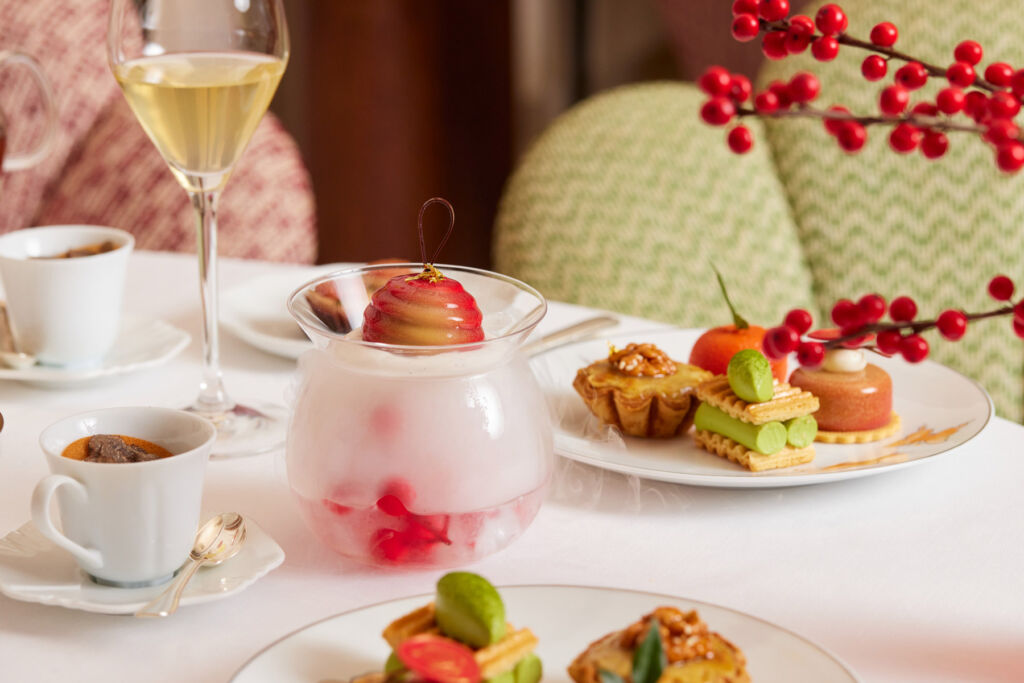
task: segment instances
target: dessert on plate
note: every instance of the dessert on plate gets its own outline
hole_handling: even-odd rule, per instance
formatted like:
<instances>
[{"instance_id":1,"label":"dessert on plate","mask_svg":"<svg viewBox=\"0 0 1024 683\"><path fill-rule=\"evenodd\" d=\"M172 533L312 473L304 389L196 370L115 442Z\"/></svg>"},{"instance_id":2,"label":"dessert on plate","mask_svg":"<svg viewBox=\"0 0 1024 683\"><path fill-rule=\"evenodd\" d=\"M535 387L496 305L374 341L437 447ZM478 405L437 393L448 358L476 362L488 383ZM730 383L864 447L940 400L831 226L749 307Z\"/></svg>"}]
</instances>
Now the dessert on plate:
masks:
<instances>
[{"instance_id":1,"label":"dessert on plate","mask_svg":"<svg viewBox=\"0 0 1024 683\"><path fill-rule=\"evenodd\" d=\"M767 358L759 351L748 349L736 353L730 361L725 375L718 375L696 386L696 395L702 402L694 416L695 438L697 445L712 453L728 459L754 472L793 466L810 462L814 457L813 442L817 433L817 423L812 415L819 407L818 398L809 392L774 379Z\"/></svg>"},{"instance_id":2,"label":"dessert on plate","mask_svg":"<svg viewBox=\"0 0 1024 683\"><path fill-rule=\"evenodd\" d=\"M383 671L354 678L352 683L414 683L420 681L439 683L478 683L483 680L498 683L538 683L542 674L541 660L533 653L538 641L529 628L516 628L505 621L505 606L497 590L484 577L468 572L450 572L438 581L435 600L399 618L387 626L382 634L392 649Z\"/></svg>"},{"instance_id":3,"label":"dessert on plate","mask_svg":"<svg viewBox=\"0 0 1024 683\"><path fill-rule=\"evenodd\" d=\"M631 343L620 350L612 348L608 357L597 361L579 370L572 385L596 417L606 424L613 425L629 436L666 438L682 434L691 426L696 403L692 390L696 385L712 376L709 372L695 366L674 361L663 351L653 344Z\"/></svg>"},{"instance_id":4,"label":"dessert on plate","mask_svg":"<svg viewBox=\"0 0 1024 683\"><path fill-rule=\"evenodd\" d=\"M812 393L819 398L820 406L814 416L820 428L816 440L829 443L863 443L880 440L894 434L900 427L900 417L892 410L893 392L892 381L888 373L876 365L867 363L862 349L831 349L826 352L824 361L818 369L802 367L795 370L789 380L792 385Z\"/></svg>"},{"instance_id":5,"label":"dessert on plate","mask_svg":"<svg viewBox=\"0 0 1024 683\"><path fill-rule=\"evenodd\" d=\"M623 629L607 634L590 645L568 667L569 676L577 683L606 683L609 679L632 683L745 683L751 680L746 670L746 659L741 650L718 633L711 631L695 610L684 612L674 607L662 606ZM636 670L641 658L637 656L640 649L656 650L643 659L654 663L655 671L645 670L642 675ZM663 661L658 655L657 648L664 656Z\"/></svg>"}]
</instances>

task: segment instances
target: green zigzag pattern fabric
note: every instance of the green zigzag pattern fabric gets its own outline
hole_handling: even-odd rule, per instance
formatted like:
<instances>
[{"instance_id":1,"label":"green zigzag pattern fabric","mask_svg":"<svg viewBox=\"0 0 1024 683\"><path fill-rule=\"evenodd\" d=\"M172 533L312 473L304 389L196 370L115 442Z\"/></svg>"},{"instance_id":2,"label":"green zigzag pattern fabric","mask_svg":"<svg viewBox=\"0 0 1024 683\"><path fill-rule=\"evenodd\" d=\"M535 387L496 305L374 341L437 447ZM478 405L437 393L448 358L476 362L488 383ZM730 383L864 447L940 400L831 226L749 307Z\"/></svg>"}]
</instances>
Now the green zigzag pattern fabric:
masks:
<instances>
[{"instance_id":1,"label":"green zigzag pattern fabric","mask_svg":"<svg viewBox=\"0 0 1024 683\"><path fill-rule=\"evenodd\" d=\"M553 123L528 151L505 188L497 218L494 256L497 269L534 285L547 297L695 327L714 326L732 322L719 291L710 264L716 264L729 286L731 298L752 323L774 325L794 306L812 306L810 277L782 189L763 146L740 161L726 149L723 130L700 125L698 111L704 97L690 84L660 83L624 87L593 98L573 108Z\"/></svg>"},{"instance_id":2,"label":"green zigzag pattern fabric","mask_svg":"<svg viewBox=\"0 0 1024 683\"><path fill-rule=\"evenodd\" d=\"M767 137L794 214L813 277L817 305L826 312L836 299L877 291L889 297L907 293L918 301L920 314L931 318L951 306L974 312L995 307L987 292L987 281L998 272L1010 275L1024 291L1024 173L1009 177L996 170L992 149L974 135L950 133L950 150L944 158L930 162L918 152L903 156L888 149L888 128L868 127L868 144L858 155L845 155L817 121L804 120L766 121ZM839 0L850 19L849 34L865 39L876 22L892 21L901 32L896 48L936 65L951 64L953 47L962 39L978 40L987 51L980 68L996 60L1024 66L1024 17L1019 4L997 0L953 0L949 2ZM956 343L943 340L934 330L925 334L932 348L931 358L957 369L981 382L993 397L999 415L1018 421L1024 416L1024 343L1013 334L1008 318L971 323L966 336ZM817 73L823 86L818 105L843 104L858 113L877 113L877 97L901 63L892 61L888 79L870 84L860 74L860 63L868 52L843 46L836 61L822 65L807 54L766 64L758 78L762 86L777 78L787 79L802 69ZM911 103L933 97L946 81L932 78L924 89L912 95ZM821 2L802 10L812 18Z\"/></svg>"}]
</instances>

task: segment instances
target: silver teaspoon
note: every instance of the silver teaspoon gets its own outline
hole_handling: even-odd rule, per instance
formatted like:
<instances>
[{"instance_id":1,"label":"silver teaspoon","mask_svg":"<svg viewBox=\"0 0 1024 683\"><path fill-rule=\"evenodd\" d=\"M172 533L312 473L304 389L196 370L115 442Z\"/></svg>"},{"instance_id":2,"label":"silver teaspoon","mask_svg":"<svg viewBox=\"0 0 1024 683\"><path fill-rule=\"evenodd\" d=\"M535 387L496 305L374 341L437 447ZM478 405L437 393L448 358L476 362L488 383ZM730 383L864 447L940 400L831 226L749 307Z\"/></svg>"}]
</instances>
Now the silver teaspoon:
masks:
<instances>
[{"instance_id":1,"label":"silver teaspoon","mask_svg":"<svg viewBox=\"0 0 1024 683\"><path fill-rule=\"evenodd\" d=\"M175 612L178 607L184 588L199 568L204 565L218 565L237 554L245 541L246 533L244 518L237 513L231 512L218 515L205 522L197 532L194 544L189 556L189 562L170 586L156 598L135 613L136 617L165 617Z\"/></svg>"}]
</instances>

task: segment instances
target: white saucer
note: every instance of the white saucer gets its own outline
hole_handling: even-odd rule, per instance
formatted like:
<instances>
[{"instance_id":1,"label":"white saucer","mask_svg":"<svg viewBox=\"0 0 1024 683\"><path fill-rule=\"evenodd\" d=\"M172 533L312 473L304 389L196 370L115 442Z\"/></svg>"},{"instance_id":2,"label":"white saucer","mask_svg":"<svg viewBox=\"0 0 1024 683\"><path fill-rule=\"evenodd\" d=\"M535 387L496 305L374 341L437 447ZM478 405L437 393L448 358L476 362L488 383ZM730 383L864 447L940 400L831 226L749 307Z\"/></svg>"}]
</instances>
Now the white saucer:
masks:
<instances>
[{"instance_id":1,"label":"white saucer","mask_svg":"<svg viewBox=\"0 0 1024 683\"><path fill-rule=\"evenodd\" d=\"M223 293L219 318L221 326L251 345L266 352L283 357L295 359L314 346L288 312L287 301L292 292L308 281L331 272L355 266L350 262L325 265L273 273L252 279Z\"/></svg>"},{"instance_id":2,"label":"white saucer","mask_svg":"<svg viewBox=\"0 0 1024 683\"><path fill-rule=\"evenodd\" d=\"M13 599L106 614L132 614L163 591L168 584L136 589L128 589L97 585L86 577L70 555L42 536L31 521L0 539L0 593ZM181 600L181 606L194 605L227 597L241 591L281 564L285 556L280 546L250 518L246 518L247 541L237 556L218 566L201 568L186 587Z\"/></svg>"},{"instance_id":3,"label":"white saucer","mask_svg":"<svg viewBox=\"0 0 1024 683\"><path fill-rule=\"evenodd\" d=\"M23 369L13 369L0 366L0 380L15 380L57 388L136 371L165 363L181 352L192 340L188 333L163 321L126 316L122 320L121 332L113 348L99 365L86 368L67 368L39 365Z\"/></svg>"}]
</instances>

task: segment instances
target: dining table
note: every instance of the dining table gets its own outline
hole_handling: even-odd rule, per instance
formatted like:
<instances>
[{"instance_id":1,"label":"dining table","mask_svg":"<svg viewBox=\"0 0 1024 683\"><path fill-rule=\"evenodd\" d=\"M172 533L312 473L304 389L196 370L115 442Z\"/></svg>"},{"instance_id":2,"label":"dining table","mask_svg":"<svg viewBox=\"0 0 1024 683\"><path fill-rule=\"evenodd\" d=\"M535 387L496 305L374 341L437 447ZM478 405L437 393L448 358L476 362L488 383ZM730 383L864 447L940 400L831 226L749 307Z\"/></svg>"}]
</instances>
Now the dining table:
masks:
<instances>
[{"instance_id":1,"label":"dining table","mask_svg":"<svg viewBox=\"0 0 1024 683\"><path fill-rule=\"evenodd\" d=\"M556 458L554 480L533 524L508 548L464 568L488 577L496 586L593 586L648 591L730 607L803 636L831 653L864 681L1022 681L1024 670L1024 426L995 415L979 435L958 448L911 467L816 485L767 488L700 487L645 479ZM393 599L432 593L442 569L380 569L355 563L329 550L305 527L288 485L284 449L255 456L209 460L203 496L203 515L238 511L277 541L286 556L283 563L245 589L220 600L185 606L167 618L146 620L21 601L0 594L0 681L147 681L225 682L265 647L293 631L336 614ZM166 363L120 375L58 388L0 380L0 537L28 522L33 487L48 471L37 440L44 427L66 416L97 408L138 405L183 407L194 397L201 368L199 299L194 255L139 251L130 258L124 304L125 314L161 320L192 334L192 343ZM289 405L296 388L296 361L261 350L226 332L221 335L220 355L227 388L233 395ZM297 282L323 268L224 258L219 266L222 292L273 274L292 274ZM595 315L592 308L553 301L535 336ZM620 315L614 334L663 327L661 323ZM547 662L553 680L566 680L563 663ZM279 292L282 310L289 291Z\"/></svg>"}]
</instances>

